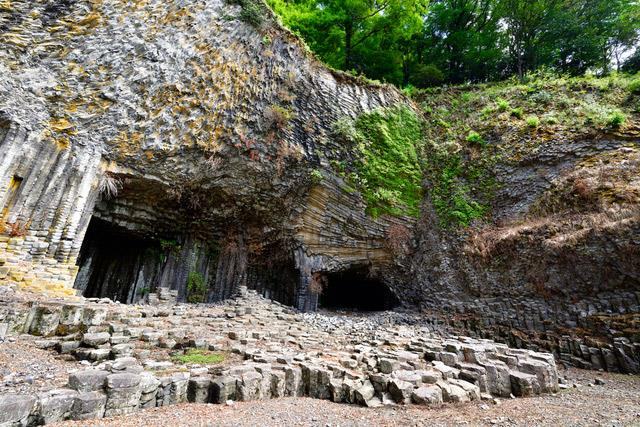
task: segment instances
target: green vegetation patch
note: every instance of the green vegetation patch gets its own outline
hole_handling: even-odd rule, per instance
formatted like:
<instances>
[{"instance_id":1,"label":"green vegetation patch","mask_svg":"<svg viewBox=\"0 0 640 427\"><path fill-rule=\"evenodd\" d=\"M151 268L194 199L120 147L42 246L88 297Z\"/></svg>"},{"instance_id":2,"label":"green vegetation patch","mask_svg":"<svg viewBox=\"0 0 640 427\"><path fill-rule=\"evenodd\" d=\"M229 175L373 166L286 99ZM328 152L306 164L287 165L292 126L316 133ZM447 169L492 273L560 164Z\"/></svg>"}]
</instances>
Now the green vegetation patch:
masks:
<instances>
[{"instance_id":1,"label":"green vegetation patch","mask_svg":"<svg viewBox=\"0 0 640 427\"><path fill-rule=\"evenodd\" d=\"M427 149L426 157L426 175L430 183L430 191L431 201L442 228L461 227L468 227L473 221L485 217L490 210L490 205L496 186L492 171L498 157L490 153L490 149L482 146L482 153L473 159L468 158L456 143L438 143L432 142Z\"/></svg>"},{"instance_id":2,"label":"green vegetation patch","mask_svg":"<svg viewBox=\"0 0 640 427\"><path fill-rule=\"evenodd\" d=\"M359 116L355 121L347 120L338 121L334 127L335 132L343 139L355 144L359 155L355 165L355 170L347 176L349 183L360 190L367 205L367 213L374 218L384 214L395 216L405 215L415 217L419 216L419 208L423 194L421 183L423 177L418 155L418 147L423 141L423 123L416 113L406 107L392 107L394 108L379 109Z\"/></svg>"},{"instance_id":3,"label":"green vegetation patch","mask_svg":"<svg viewBox=\"0 0 640 427\"><path fill-rule=\"evenodd\" d=\"M212 365L222 363L225 359L225 355L220 353L211 352L206 350L198 349L188 349L184 354L180 354L172 356L172 360L176 363L189 364Z\"/></svg>"},{"instance_id":4,"label":"green vegetation patch","mask_svg":"<svg viewBox=\"0 0 640 427\"><path fill-rule=\"evenodd\" d=\"M240 19L250 25L256 28L260 28L264 23L268 14L268 12L264 4L261 0L227 0L228 3L241 6Z\"/></svg>"},{"instance_id":5,"label":"green vegetation patch","mask_svg":"<svg viewBox=\"0 0 640 427\"><path fill-rule=\"evenodd\" d=\"M199 303L204 302L207 290L205 280L202 274L198 272L190 272L188 276L187 283L187 301L190 303Z\"/></svg>"}]
</instances>

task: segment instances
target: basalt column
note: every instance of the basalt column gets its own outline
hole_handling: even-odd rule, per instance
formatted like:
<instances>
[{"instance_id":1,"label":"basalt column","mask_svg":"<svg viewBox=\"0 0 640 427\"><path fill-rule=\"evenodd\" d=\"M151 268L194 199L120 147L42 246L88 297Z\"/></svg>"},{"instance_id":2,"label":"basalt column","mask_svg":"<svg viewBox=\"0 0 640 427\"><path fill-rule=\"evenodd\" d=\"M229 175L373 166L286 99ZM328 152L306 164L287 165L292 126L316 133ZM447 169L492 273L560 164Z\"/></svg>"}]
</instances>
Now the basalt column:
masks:
<instances>
[{"instance_id":1,"label":"basalt column","mask_svg":"<svg viewBox=\"0 0 640 427\"><path fill-rule=\"evenodd\" d=\"M71 288L77 269L75 263L98 193L101 158L99 151L91 147L79 146L68 147L50 140L44 140L19 124L5 122L4 131L0 133L0 279L8 279L22 287L45 292L69 295L75 293Z\"/></svg>"},{"instance_id":2,"label":"basalt column","mask_svg":"<svg viewBox=\"0 0 640 427\"><path fill-rule=\"evenodd\" d=\"M248 259L246 241L246 236L241 232L231 232L224 240L221 245L221 249L219 254L215 281L215 285L210 292L209 300L219 300L227 298L233 295L241 286L247 286L247 261Z\"/></svg>"}]
</instances>

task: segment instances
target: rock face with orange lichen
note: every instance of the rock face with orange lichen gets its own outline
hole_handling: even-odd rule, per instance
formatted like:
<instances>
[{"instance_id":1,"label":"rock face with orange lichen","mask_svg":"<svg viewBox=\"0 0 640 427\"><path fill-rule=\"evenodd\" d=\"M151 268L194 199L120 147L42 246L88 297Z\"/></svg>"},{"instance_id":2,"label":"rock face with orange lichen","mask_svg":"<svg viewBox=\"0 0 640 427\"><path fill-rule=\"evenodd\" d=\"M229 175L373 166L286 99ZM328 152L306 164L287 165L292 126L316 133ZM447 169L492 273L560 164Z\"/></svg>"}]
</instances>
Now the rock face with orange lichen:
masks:
<instances>
[{"instance_id":1,"label":"rock face with orange lichen","mask_svg":"<svg viewBox=\"0 0 640 427\"><path fill-rule=\"evenodd\" d=\"M311 56L296 38L277 25L265 6L259 20L246 18L241 7L218 0L157 1L12 1L0 3L0 145L0 201L4 230L0 248L1 276L30 289L73 295L72 284L87 296L105 296L124 301L136 301L157 287L174 287L183 300L196 283L204 282L207 301L228 297L240 285L246 283L279 300L306 309L314 309L318 298L306 289L317 273L361 267L373 271L389 264L391 257L384 235L391 225L409 223L408 218L369 218L359 195L344 190L346 184L329 168L330 161L350 159L354 148L337 142L331 135L333 122L382 107L408 103L394 88L367 83L327 69Z\"/></svg>"}]
</instances>

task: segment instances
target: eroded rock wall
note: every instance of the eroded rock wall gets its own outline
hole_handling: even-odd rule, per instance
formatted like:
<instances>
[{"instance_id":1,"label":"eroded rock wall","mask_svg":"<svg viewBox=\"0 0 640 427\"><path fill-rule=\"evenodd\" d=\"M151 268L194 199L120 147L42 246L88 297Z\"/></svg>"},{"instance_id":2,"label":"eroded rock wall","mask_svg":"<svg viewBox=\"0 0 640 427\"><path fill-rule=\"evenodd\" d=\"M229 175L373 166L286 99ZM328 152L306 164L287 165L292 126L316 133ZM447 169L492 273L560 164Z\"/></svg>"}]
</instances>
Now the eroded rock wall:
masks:
<instances>
[{"instance_id":1,"label":"eroded rock wall","mask_svg":"<svg viewBox=\"0 0 640 427\"><path fill-rule=\"evenodd\" d=\"M67 2L16 0L0 9L0 111L8 136L3 137L0 192L7 247L0 252L4 278L28 286L18 272L39 279L43 270L59 265L64 272L51 277L68 294L75 275L75 265L91 216L114 224L137 238L178 242L181 248L220 245L215 263L197 261L193 251L176 256L176 266L156 265L145 256L125 273L104 265L100 280L83 273L80 288L89 280L111 282L118 276L148 277L120 295L130 301L138 289L172 283L185 298L185 277L194 272L204 276L210 299L225 296L244 283L271 292L275 291L263 272L271 260L304 271L293 296L300 307L315 308L314 298L307 298L308 274L347 268L354 264L379 268L391 260L384 246L384 231L392 222L367 218L359 194L346 194L343 182L329 168L330 160L353 161L354 148L338 142L330 135L334 121L382 107L408 103L395 88L370 84L329 70L314 59L296 38L279 26L265 7L260 25L244 23L240 7L217 0L190 0L182 2L71 1ZM9 201L19 180L19 203ZM314 183L309 172L320 171L324 180Z\"/></svg>"},{"instance_id":2,"label":"eroded rock wall","mask_svg":"<svg viewBox=\"0 0 640 427\"><path fill-rule=\"evenodd\" d=\"M517 161L498 165L497 176L500 183L494 208L495 225L476 228L460 234L438 230L435 219L427 209L418 229L418 249L411 268L417 278L413 292L425 310L457 330L500 340L523 348L545 348L567 363L580 367L637 373L640 368L640 339L638 332L640 305L640 263L639 166L638 141L634 128L630 127L626 132L615 135L595 135L591 138L541 143L535 152Z\"/></svg>"}]
</instances>

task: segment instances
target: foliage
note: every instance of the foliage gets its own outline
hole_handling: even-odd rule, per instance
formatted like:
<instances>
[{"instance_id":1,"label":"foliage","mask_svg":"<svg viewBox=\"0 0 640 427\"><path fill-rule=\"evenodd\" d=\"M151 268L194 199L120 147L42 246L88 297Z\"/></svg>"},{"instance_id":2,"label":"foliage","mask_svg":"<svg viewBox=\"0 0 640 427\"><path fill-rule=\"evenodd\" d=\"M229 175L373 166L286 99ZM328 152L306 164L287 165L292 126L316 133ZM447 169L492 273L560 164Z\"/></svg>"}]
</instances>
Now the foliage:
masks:
<instances>
[{"instance_id":1,"label":"foliage","mask_svg":"<svg viewBox=\"0 0 640 427\"><path fill-rule=\"evenodd\" d=\"M266 13L267 13L262 5L262 0L228 0L230 4L235 4L241 6L240 19L250 25L256 28L260 28L263 24L265 20Z\"/></svg>"},{"instance_id":2,"label":"foliage","mask_svg":"<svg viewBox=\"0 0 640 427\"><path fill-rule=\"evenodd\" d=\"M532 128L536 128L540 125L540 121L538 117L536 116L528 116L526 120L527 125Z\"/></svg>"},{"instance_id":3,"label":"foliage","mask_svg":"<svg viewBox=\"0 0 640 427\"><path fill-rule=\"evenodd\" d=\"M430 194L432 203L438 217L441 226L445 228L459 226L467 227L475 220L484 217L489 210L488 206L475 199L472 191L477 188L479 194L493 187L494 183L490 174L490 165L487 160L492 164L494 159L489 157L481 164L474 165L464 161L461 153L457 152L453 146L446 144L439 144L433 143L429 148L427 167L427 173L431 186Z\"/></svg>"},{"instance_id":4,"label":"foliage","mask_svg":"<svg viewBox=\"0 0 640 427\"><path fill-rule=\"evenodd\" d=\"M616 128L619 127L624 124L626 120L626 116L620 111L613 111L609 116L607 120L607 124L612 127Z\"/></svg>"},{"instance_id":5,"label":"foliage","mask_svg":"<svg viewBox=\"0 0 640 427\"><path fill-rule=\"evenodd\" d=\"M211 352L206 350L196 349L191 348L187 350L184 354L179 354L172 356L172 360L177 363L188 364L211 365L222 363L225 359L224 354Z\"/></svg>"},{"instance_id":6,"label":"foliage","mask_svg":"<svg viewBox=\"0 0 640 427\"><path fill-rule=\"evenodd\" d=\"M274 104L267 107L264 114L265 119L267 127L277 130L282 130L286 128L289 124L291 120L295 117L295 113L291 109L283 107L279 105Z\"/></svg>"},{"instance_id":7,"label":"foliage","mask_svg":"<svg viewBox=\"0 0 640 427\"><path fill-rule=\"evenodd\" d=\"M521 107L516 107L518 108L513 108L511 111L511 115L516 118L520 119L523 117L524 113L523 108Z\"/></svg>"},{"instance_id":8,"label":"foliage","mask_svg":"<svg viewBox=\"0 0 640 427\"><path fill-rule=\"evenodd\" d=\"M633 94L635 94L640 95L640 78L636 78L630 82L628 86L628 90Z\"/></svg>"},{"instance_id":9,"label":"foliage","mask_svg":"<svg viewBox=\"0 0 640 427\"><path fill-rule=\"evenodd\" d=\"M627 121L637 123L637 116L633 112L634 104L630 102L629 86L635 77L615 74L602 78L592 77L558 77L548 73L525 74L526 85L515 79L501 83L466 85L415 91L414 100L423 107L427 122L424 127L426 143L420 157L423 161L427 189L440 222L445 227L465 226L489 217L497 188L494 172L496 164L517 164L534 152L543 144L554 144L599 132L606 133L610 128L609 119L617 111L625 115ZM523 121L515 115L526 116L526 125L534 124L533 116L538 119L537 127L543 131L528 135L522 132ZM476 144L476 134L482 136L486 143L482 145Z\"/></svg>"},{"instance_id":10,"label":"foliage","mask_svg":"<svg viewBox=\"0 0 640 427\"><path fill-rule=\"evenodd\" d=\"M621 71L629 73L636 73L640 72L640 48L637 47L632 55L629 56L621 67Z\"/></svg>"},{"instance_id":11,"label":"foliage","mask_svg":"<svg viewBox=\"0 0 640 427\"><path fill-rule=\"evenodd\" d=\"M199 303L204 302L207 290L207 287L204 278L202 274L198 272L190 272L188 276L187 283L187 301L190 303Z\"/></svg>"},{"instance_id":12,"label":"foliage","mask_svg":"<svg viewBox=\"0 0 640 427\"><path fill-rule=\"evenodd\" d=\"M422 88L448 83L497 81L513 76L523 79L528 72L548 68L556 72L577 76L589 71L607 75L613 62L618 71L636 72L640 63L640 53L629 56L629 51L637 47L640 25L640 9L636 0L430 0L268 0L269 4L282 19L283 23L302 36L319 57L333 67L404 86L409 84Z\"/></svg>"},{"instance_id":13,"label":"foliage","mask_svg":"<svg viewBox=\"0 0 640 427\"><path fill-rule=\"evenodd\" d=\"M441 85L445 80L445 75L437 66L430 64L417 64L413 69L410 79L411 82L415 87L422 88L437 86Z\"/></svg>"},{"instance_id":14,"label":"foliage","mask_svg":"<svg viewBox=\"0 0 640 427\"><path fill-rule=\"evenodd\" d=\"M470 131L466 138L466 141L472 143L480 145L485 145L486 143L482 137L478 132L471 130L473 131Z\"/></svg>"},{"instance_id":15,"label":"foliage","mask_svg":"<svg viewBox=\"0 0 640 427\"><path fill-rule=\"evenodd\" d=\"M267 0L269 4L291 30L301 35L314 52L330 66L350 72L354 71L373 79L382 79L399 84L406 84L403 68L412 54L410 40L422 30L422 20L426 10L426 0L293 0Z\"/></svg>"},{"instance_id":16,"label":"foliage","mask_svg":"<svg viewBox=\"0 0 640 427\"><path fill-rule=\"evenodd\" d=\"M324 177L323 176L322 172L316 169L315 169L310 172L310 174L311 180L313 184L317 185L321 183Z\"/></svg>"},{"instance_id":17,"label":"foliage","mask_svg":"<svg viewBox=\"0 0 640 427\"><path fill-rule=\"evenodd\" d=\"M499 111L503 112L510 109L510 105L508 101L500 98L497 101L498 112Z\"/></svg>"},{"instance_id":18,"label":"foliage","mask_svg":"<svg viewBox=\"0 0 640 427\"><path fill-rule=\"evenodd\" d=\"M161 239L159 240L161 249L166 252L170 252L177 255L181 251L181 247L180 243L176 240L173 240Z\"/></svg>"},{"instance_id":19,"label":"foliage","mask_svg":"<svg viewBox=\"0 0 640 427\"><path fill-rule=\"evenodd\" d=\"M422 122L413 111L405 107L381 109L361 115L354 121L338 121L334 127L334 132L344 140L357 146L359 157L355 165L355 169L348 174L350 183L360 190L367 205L367 213L374 217L384 214L397 216L401 215L418 216L422 193L421 181L422 175L417 152L418 147L423 139Z\"/></svg>"}]
</instances>

